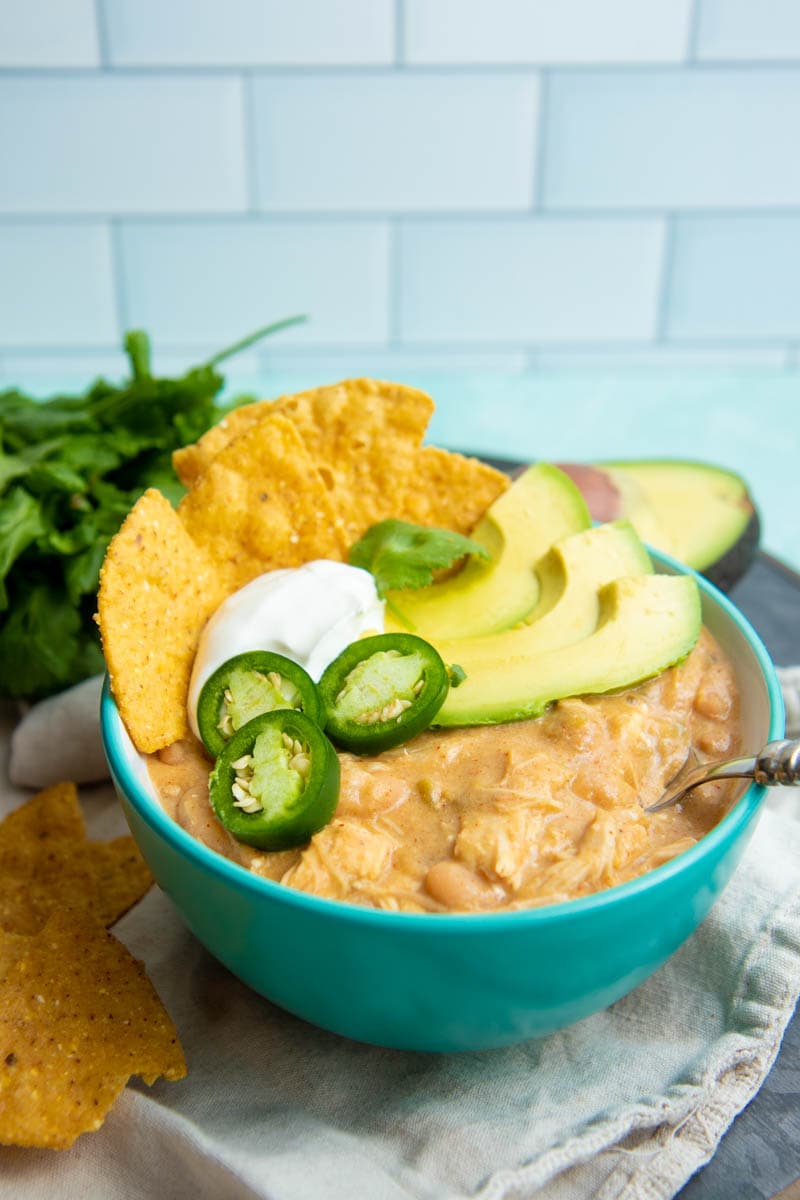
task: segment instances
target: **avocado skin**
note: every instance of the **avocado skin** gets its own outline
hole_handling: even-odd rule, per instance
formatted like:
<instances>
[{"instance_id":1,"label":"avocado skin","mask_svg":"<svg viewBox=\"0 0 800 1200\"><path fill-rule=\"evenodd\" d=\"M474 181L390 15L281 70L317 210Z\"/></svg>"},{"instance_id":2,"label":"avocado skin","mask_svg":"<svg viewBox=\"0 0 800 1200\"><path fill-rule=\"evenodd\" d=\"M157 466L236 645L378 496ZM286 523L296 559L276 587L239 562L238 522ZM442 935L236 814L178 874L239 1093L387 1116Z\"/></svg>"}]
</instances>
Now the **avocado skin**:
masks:
<instances>
[{"instance_id":1,"label":"avocado skin","mask_svg":"<svg viewBox=\"0 0 800 1200\"><path fill-rule=\"evenodd\" d=\"M604 521L618 517L627 517L637 526L637 514L622 491L615 488L611 473L616 473L618 478L653 470L663 474L675 467L677 490L682 472L691 471L697 483L706 478L710 497L718 479L723 476L739 485L739 495L731 498L747 517L730 541L720 543L718 531L709 524L706 548L689 552L674 544L675 529L670 520L671 514L662 509L660 500L645 491L643 497L652 517L671 530L672 540L661 543L652 527L638 529L644 540L656 549L664 550L701 573L723 591L728 592L748 570L758 549L760 537L760 521L745 481L728 469L711 464L688 460L617 460L598 463L592 465L565 463L558 464L573 480L583 493L593 518ZM702 523L703 517L701 506L695 518Z\"/></svg>"},{"instance_id":2,"label":"avocado skin","mask_svg":"<svg viewBox=\"0 0 800 1200\"><path fill-rule=\"evenodd\" d=\"M701 573L720 590L726 593L730 591L746 573L753 562L759 549L761 528L758 512L754 509L742 534L720 557L702 569Z\"/></svg>"}]
</instances>

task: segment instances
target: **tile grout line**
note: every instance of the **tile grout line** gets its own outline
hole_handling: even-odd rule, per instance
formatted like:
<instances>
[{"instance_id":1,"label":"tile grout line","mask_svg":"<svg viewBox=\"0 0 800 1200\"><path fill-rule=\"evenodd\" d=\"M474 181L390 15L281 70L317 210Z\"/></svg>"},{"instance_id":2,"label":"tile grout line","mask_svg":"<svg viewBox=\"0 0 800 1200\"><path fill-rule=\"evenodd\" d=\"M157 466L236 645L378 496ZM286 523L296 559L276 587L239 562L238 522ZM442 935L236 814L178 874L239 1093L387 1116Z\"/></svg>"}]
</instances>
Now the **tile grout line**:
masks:
<instances>
[{"instance_id":1,"label":"tile grout line","mask_svg":"<svg viewBox=\"0 0 800 1200\"><path fill-rule=\"evenodd\" d=\"M673 267L675 255L675 230L676 218L674 213L669 212L664 215L664 228L661 255L661 275L657 298L653 344L664 347L667 343L668 317L670 308L673 278Z\"/></svg>"},{"instance_id":2,"label":"tile grout line","mask_svg":"<svg viewBox=\"0 0 800 1200\"><path fill-rule=\"evenodd\" d=\"M394 0L394 37L395 41L394 52L394 64L395 68L405 69L407 65L406 60L405 15L405 0Z\"/></svg>"},{"instance_id":3,"label":"tile grout line","mask_svg":"<svg viewBox=\"0 0 800 1200\"><path fill-rule=\"evenodd\" d=\"M539 83L537 126L538 137L535 145L534 160L534 170L532 204L532 211L540 213L544 210L545 176L548 133L548 118L550 102L551 78L551 71L544 69L538 73Z\"/></svg>"},{"instance_id":4,"label":"tile grout line","mask_svg":"<svg viewBox=\"0 0 800 1200\"><path fill-rule=\"evenodd\" d=\"M402 275L401 264L401 237L402 227L399 219L392 219L388 225L389 248L388 258L389 270L387 305L388 305L388 348L396 351L402 347L401 324Z\"/></svg>"},{"instance_id":5,"label":"tile grout line","mask_svg":"<svg viewBox=\"0 0 800 1200\"><path fill-rule=\"evenodd\" d=\"M94 7L95 27L97 38L100 70L105 73L111 69L110 43L109 32L104 0L94 0Z\"/></svg>"},{"instance_id":6,"label":"tile grout line","mask_svg":"<svg viewBox=\"0 0 800 1200\"><path fill-rule=\"evenodd\" d=\"M586 221L600 224L662 219L666 206L598 207L582 207L560 206L534 210L529 207L456 209L389 210L385 209L276 209L260 208L256 210L233 208L214 210L153 211L115 210L111 216L144 224L175 223L194 225L214 223L232 224L237 222L308 223L334 224L399 220L414 222L478 223L495 221L524 223L534 218L544 221ZM780 221L800 219L800 204L762 205L752 206L689 206L674 210L674 216L687 220L737 221L751 219ZM109 210L54 211L0 211L0 228L23 224L87 224L109 219Z\"/></svg>"},{"instance_id":7,"label":"tile grout line","mask_svg":"<svg viewBox=\"0 0 800 1200\"><path fill-rule=\"evenodd\" d=\"M111 254L112 275L115 303L115 314L118 330L118 343L122 343L129 319L125 284L124 255L122 243L122 223L118 217L112 216L109 221L109 231Z\"/></svg>"},{"instance_id":8,"label":"tile grout line","mask_svg":"<svg viewBox=\"0 0 800 1200\"><path fill-rule=\"evenodd\" d=\"M658 61L645 60L572 62L568 61L536 61L440 63L404 62L403 67L411 75L461 76L471 73L480 76L529 76L531 71L548 70L578 76L584 74L688 74L700 70L712 73L729 71L794 72L800 67L800 54L784 58L738 59L734 58ZM243 62L226 64L217 63L184 65L178 63L130 64L116 62L103 69L96 66L3 66L0 70L0 78L13 79L64 78L94 78L100 75L139 75L149 78L157 74L172 78L209 77L237 77L246 70L261 76L306 75L351 75L363 78L378 75L391 76L399 64L395 62L265 63Z\"/></svg>"},{"instance_id":9,"label":"tile grout line","mask_svg":"<svg viewBox=\"0 0 800 1200\"><path fill-rule=\"evenodd\" d=\"M701 0L691 0L691 4L687 32L686 61L687 65L692 66L698 65L698 50L701 16Z\"/></svg>"},{"instance_id":10,"label":"tile grout line","mask_svg":"<svg viewBox=\"0 0 800 1200\"><path fill-rule=\"evenodd\" d=\"M311 352L322 357L340 354L359 353L368 354L401 351L410 355L428 356L498 355L536 353L611 355L632 355L653 350L679 353L765 353L800 354L800 344L781 338L742 341L739 337L730 339L702 340L683 339L660 343L646 339L631 341L542 339L476 342L472 337L461 342L446 341L428 342L406 341L392 347L383 342L319 342L300 345L270 352L302 358ZM10 343L0 346L0 355L16 357L47 355L68 357L99 353L119 353L119 345L105 342L76 344L72 341L66 344L46 343L39 345ZM165 354L201 351L208 345L203 341L175 341L160 346Z\"/></svg>"},{"instance_id":11,"label":"tile grout line","mask_svg":"<svg viewBox=\"0 0 800 1200\"><path fill-rule=\"evenodd\" d=\"M242 92L241 103L243 143L245 182L249 204L247 215L259 214L259 185L257 167L257 149L253 71L246 70L241 73L240 80Z\"/></svg>"}]
</instances>

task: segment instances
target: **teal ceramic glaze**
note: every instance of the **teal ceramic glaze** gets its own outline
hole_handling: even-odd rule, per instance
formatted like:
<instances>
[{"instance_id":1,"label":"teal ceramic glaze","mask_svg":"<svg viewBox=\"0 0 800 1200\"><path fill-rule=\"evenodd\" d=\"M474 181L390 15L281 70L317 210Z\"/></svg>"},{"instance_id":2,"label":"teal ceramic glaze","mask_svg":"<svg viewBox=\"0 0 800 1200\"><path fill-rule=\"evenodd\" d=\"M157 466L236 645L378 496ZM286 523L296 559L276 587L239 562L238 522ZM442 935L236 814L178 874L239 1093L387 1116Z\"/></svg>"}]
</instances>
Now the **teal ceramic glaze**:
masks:
<instances>
[{"instance_id":1,"label":"teal ceramic glaze","mask_svg":"<svg viewBox=\"0 0 800 1200\"><path fill-rule=\"evenodd\" d=\"M315 1024L351 1038L383 1046L426 1051L464 1051L498 1047L545 1034L582 1019L626 994L656 970L698 926L728 881L750 839L765 791L751 785L721 823L695 847L641 878L581 900L508 914L442 916L390 913L319 899L254 876L193 839L166 815L150 787L144 764L132 746L107 687L100 711L104 743L112 775L133 834L154 875L200 941L240 979L278 1005ZM745 735L750 750L783 735L783 707L774 669L757 635L734 605L700 577L705 621L734 662L742 691ZM660 570L684 571L679 565L659 556Z\"/></svg>"}]
</instances>

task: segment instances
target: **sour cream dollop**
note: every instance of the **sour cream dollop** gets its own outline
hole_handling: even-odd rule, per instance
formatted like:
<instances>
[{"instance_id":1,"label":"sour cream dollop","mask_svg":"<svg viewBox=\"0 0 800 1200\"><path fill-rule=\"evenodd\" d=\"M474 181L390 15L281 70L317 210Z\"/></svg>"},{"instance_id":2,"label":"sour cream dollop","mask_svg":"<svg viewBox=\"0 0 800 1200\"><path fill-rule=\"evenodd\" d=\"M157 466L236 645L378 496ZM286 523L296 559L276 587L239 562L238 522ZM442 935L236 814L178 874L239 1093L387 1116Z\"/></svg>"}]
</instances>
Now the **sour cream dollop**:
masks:
<instances>
[{"instance_id":1,"label":"sour cream dollop","mask_svg":"<svg viewBox=\"0 0 800 1200\"><path fill-rule=\"evenodd\" d=\"M316 560L299 567L275 570L259 576L226 599L208 621L200 637L189 687L188 712L191 727L196 736L200 737L196 716L198 699L204 683L219 666L236 655L254 650L264 650L278 653L302 665L315 681L344 648L368 631L384 632L384 603L378 597L373 576L363 569L328 560Z\"/></svg>"}]
</instances>

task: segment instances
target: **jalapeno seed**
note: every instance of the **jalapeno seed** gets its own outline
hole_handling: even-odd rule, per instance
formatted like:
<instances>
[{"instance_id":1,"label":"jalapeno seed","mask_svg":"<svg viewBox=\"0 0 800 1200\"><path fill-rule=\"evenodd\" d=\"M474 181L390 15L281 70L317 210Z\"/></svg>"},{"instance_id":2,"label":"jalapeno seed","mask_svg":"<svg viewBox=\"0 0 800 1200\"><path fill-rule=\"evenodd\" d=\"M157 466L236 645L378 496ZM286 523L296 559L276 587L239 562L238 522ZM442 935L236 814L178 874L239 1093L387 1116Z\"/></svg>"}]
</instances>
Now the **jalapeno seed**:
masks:
<instances>
[{"instance_id":1,"label":"jalapeno seed","mask_svg":"<svg viewBox=\"0 0 800 1200\"><path fill-rule=\"evenodd\" d=\"M315 684L300 665L281 655L265 651L253 651L233 657L216 670L203 685L198 702L197 723L204 745L213 756L218 755L232 736L249 721L265 712L283 709L296 709L304 712L316 723L322 723L323 709Z\"/></svg>"},{"instance_id":2,"label":"jalapeno seed","mask_svg":"<svg viewBox=\"0 0 800 1200\"><path fill-rule=\"evenodd\" d=\"M326 708L326 727L331 738L339 745L355 753L379 752L406 741L430 725L445 699L449 686L447 669L435 649L422 639L410 634L388 634L362 639L350 645L324 672L319 684L319 691Z\"/></svg>"},{"instance_id":3,"label":"jalapeno seed","mask_svg":"<svg viewBox=\"0 0 800 1200\"><path fill-rule=\"evenodd\" d=\"M339 763L335 750L320 728L303 713L290 709L277 709L253 719L236 732L220 754L209 781L209 798L217 818L237 840L265 850L287 849L304 843L331 818L338 802L339 786Z\"/></svg>"}]
</instances>

